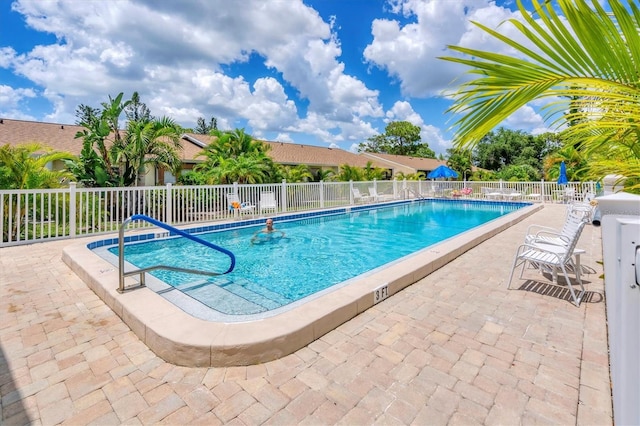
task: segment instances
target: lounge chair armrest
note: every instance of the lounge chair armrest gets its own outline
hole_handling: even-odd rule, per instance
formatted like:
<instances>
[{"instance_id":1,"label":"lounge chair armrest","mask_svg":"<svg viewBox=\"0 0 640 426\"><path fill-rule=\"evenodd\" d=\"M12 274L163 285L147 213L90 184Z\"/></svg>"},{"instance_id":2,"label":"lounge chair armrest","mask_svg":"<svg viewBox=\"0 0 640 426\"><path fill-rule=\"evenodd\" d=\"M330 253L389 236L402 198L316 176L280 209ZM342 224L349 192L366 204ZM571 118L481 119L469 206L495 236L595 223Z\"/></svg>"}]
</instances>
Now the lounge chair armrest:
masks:
<instances>
[{"instance_id":1,"label":"lounge chair armrest","mask_svg":"<svg viewBox=\"0 0 640 426\"><path fill-rule=\"evenodd\" d=\"M557 238L563 241L563 245L567 245L570 241L568 237L557 232L545 231L544 230L538 232L533 236L533 240L546 237L545 240L545 244L550 244L555 245L552 243L547 241L549 237L553 238ZM559 244L554 244L557 245Z\"/></svg>"},{"instance_id":2,"label":"lounge chair armrest","mask_svg":"<svg viewBox=\"0 0 640 426\"><path fill-rule=\"evenodd\" d=\"M544 231L557 233L561 232L556 228L554 228L546 226L534 224L531 224L527 229L526 235L533 235L537 233L537 232Z\"/></svg>"}]
</instances>

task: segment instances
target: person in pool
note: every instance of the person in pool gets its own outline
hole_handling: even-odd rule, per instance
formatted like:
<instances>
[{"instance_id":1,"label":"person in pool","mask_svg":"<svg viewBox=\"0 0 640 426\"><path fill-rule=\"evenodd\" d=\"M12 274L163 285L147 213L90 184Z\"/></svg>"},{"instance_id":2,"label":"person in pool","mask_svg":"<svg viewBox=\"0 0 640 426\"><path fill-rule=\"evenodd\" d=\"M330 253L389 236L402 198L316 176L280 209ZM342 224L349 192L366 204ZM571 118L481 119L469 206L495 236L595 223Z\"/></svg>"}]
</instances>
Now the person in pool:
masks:
<instances>
[{"instance_id":1,"label":"person in pool","mask_svg":"<svg viewBox=\"0 0 640 426\"><path fill-rule=\"evenodd\" d=\"M254 234L251 240L252 243L261 242L272 239L274 237L284 238L286 234L282 231L275 229L273 225L274 222L272 218L267 218L265 224L265 228L258 231Z\"/></svg>"}]
</instances>

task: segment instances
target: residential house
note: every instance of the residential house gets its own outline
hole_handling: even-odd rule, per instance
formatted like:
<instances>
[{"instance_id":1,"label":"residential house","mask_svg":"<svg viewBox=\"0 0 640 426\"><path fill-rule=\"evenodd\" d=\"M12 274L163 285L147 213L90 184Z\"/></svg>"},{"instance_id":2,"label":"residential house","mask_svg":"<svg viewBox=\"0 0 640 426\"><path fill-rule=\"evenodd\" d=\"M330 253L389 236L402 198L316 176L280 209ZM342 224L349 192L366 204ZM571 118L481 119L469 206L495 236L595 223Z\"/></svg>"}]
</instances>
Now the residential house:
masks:
<instances>
[{"instance_id":1,"label":"residential house","mask_svg":"<svg viewBox=\"0 0 640 426\"><path fill-rule=\"evenodd\" d=\"M407 174L422 172L426 174L445 162L438 160L396 155L363 153L357 154L337 148L324 147L284 142L262 141L270 147L267 153L275 163L290 166L306 164L314 176L321 170L331 170L338 174L340 166L346 164L356 167L365 167L369 162L375 167L382 168L389 178L400 172ZM7 119L0 119L0 146L7 144L17 145L35 142L58 151L65 151L77 156L81 154L83 138L76 138L77 133L85 129L81 126ZM182 135L182 147L181 154L184 170L190 170L196 164L204 160L199 155L212 140L212 136L190 133ZM175 177L163 170L149 170L144 178L144 184L149 186L175 182ZM64 164L55 162L51 167L55 170L63 169Z\"/></svg>"}]
</instances>

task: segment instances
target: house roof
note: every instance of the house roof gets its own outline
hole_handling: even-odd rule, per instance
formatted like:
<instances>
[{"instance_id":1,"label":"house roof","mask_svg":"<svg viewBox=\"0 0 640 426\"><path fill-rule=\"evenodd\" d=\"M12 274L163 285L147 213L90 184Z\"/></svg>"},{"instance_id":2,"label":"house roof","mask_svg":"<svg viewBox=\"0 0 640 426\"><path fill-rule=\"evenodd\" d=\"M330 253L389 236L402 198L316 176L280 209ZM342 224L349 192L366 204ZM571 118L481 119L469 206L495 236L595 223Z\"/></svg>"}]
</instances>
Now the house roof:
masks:
<instances>
[{"instance_id":1,"label":"house roof","mask_svg":"<svg viewBox=\"0 0 640 426\"><path fill-rule=\"evenodd\" d=\"M58 151L68 152L75 155L80 155L82 148L83 142L82 138L74 138L78 132L86 129L84 127L76 125L62 124L6 119L0 119L0 146L8 144L13 146L30 143L38 143L45 147ZM193 159L201 149L189 144L183 144L184 149L182 150L181 157L182 161L187 162Z\"/></svg>"},{"instance_id":2,"label":"house roof","mask_svg":"<svg viewBox=\"0 0 640 426\"><path fill-rule=\"evenodd\" d=\"M393 173L400 171L404 173L414 173L418 171L430 171L445 162L439 160L396 155L366 153L356 154L341 149L283 142L261 141L270 147L267 153L276 164L293 165L303 164L313 167L336 168L344 164L356 167L365 167L369 161L376 167L391 169ZM83 126L28 121L9 119L0 119L0 146L5 144L18 145L32 142L36 142L55 150L69 152L75 155L79 155L82 149L82 138L75 139L76 132L84 130ZM198 156L212 140L213 136L190 133L185 133L181 140L183 148L181 154L182 161L188 163L198 162L202 160Z\"/></svg>"},{"instance_id":3,"label":"house roof","mask_svg":"<svg viewBox=\"0 0 640 426\"><path fill-rule=\"evenodd\" d=\"M260 141L270 147L266 154L276 163L287 165L294 165L303 164L313 167L338 167L344 164L348 164L351 166L364 167L370 161L374 166L384 168L390 168L388 164L337 148L333 148L283 142ZM194 134L186 134L183 138L189 142L192 147L197 147L195 156L207 145L212 141L214 137L208 135ZM185 146L185 152L193 148Z\"/></svg>"},{"instance_id":4,"label":"house roof","mask_svg":"<svg viewBox=\"0 0 640 426\"><path fill-rule=\"evenodd\" d=\"M57 151L69 152L75 155L79 155L82 149L82 139L75 139L75 134L85 128L75 125L47 123L7 119L0 119L0 146L8 144L13 146L31 143L37 143Z\"/></svg>"}]
</instances>

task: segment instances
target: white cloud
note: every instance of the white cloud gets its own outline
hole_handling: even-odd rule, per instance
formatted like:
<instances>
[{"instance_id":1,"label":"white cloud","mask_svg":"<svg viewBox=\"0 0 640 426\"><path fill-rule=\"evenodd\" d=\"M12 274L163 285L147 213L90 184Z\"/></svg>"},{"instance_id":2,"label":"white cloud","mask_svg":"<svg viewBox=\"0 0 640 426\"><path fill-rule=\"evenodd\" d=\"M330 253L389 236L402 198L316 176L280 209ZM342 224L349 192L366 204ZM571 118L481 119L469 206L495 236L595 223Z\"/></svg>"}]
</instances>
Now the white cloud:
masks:
<instances>
[{"instance_id":1,"label":"white cloud","mask_svg":"<svg viewBox=\"0 0 640 426\"><path fill-rule=\"evenodd\" d=\"M307 134L323 143L341 145L356 144L382 131L375 127L391 119L404 119L420 126L425 140L438 152L449 143L432 123L428 123L410 106L410 98L436 96L463 70L460 66L435 58L449 54L445 45L467 43L472 47L491 46L482 33L467 22L470 17L493 25L509 17L511 12L486 0L393 0L387 5L412 22L378 19L371 24L372 40L363 53L368 65L380 67L398 81L406 100L395 104L386 112L380 100L381 93L349 70L333 18L324 19L301 0L272 1L254 0L231 1L223 0L169 2L150 0L136 0L104 2L68 0L43 1L15 0L11 8L23 15L30 28L55 35L56 40L19 52L7 47L0 47L0 66L38 86L34 94L42 97L54 107L46 115L48 121L75 122L75 108L82 104L96 107L122 91L128 97L136 90L155 116L169 115L185 126L194 127L198 117L210 118L215 116L221 129L249 126L247 131L256 136L275 135L285 141L295 141ZM5 108L19 109L19 101L15 101Z\"/></svg>"},{"instance_id":2,"label":"white cloud","mask_svg":"<svg viewBox=\"0 0 640 426\"><path fill-rule=\"evenodd\" d=\"M242 119L257 132L286 130L290 132L309 131L309 124L318 122L333 131L315 129L311 132L324 141L346 140L371 131L371 125L362 118L383 116L377 91L368 89L362 81L344 72L344 64L339 61L341 49L329 23L322 20L318 13L298 0L267 2L259 0L243 0L241 14L236 3L227 1L160 3L147 0L120 2L78 2L74 0L60 0L55 2L16 1L13 9L24 14L30 27L57 35L59 43L39 46L17 57L6 49L0 52L0 65L11 59L17 73L46 88L47 98L55 107L50 117L60 119L73 117L75 109L81 103L93 106L122 91L127 96L137 90L154 115L171 115L183 125L193 126L199 116L214 116L233 127ZM253 82L222 72L223 67L248 61L252 56L264 61L265 73L270 68L308 101L307 117L300 117L293 99L288 98L281 82L272 77L258 78Z\"/></svg>"}]
</instances>

